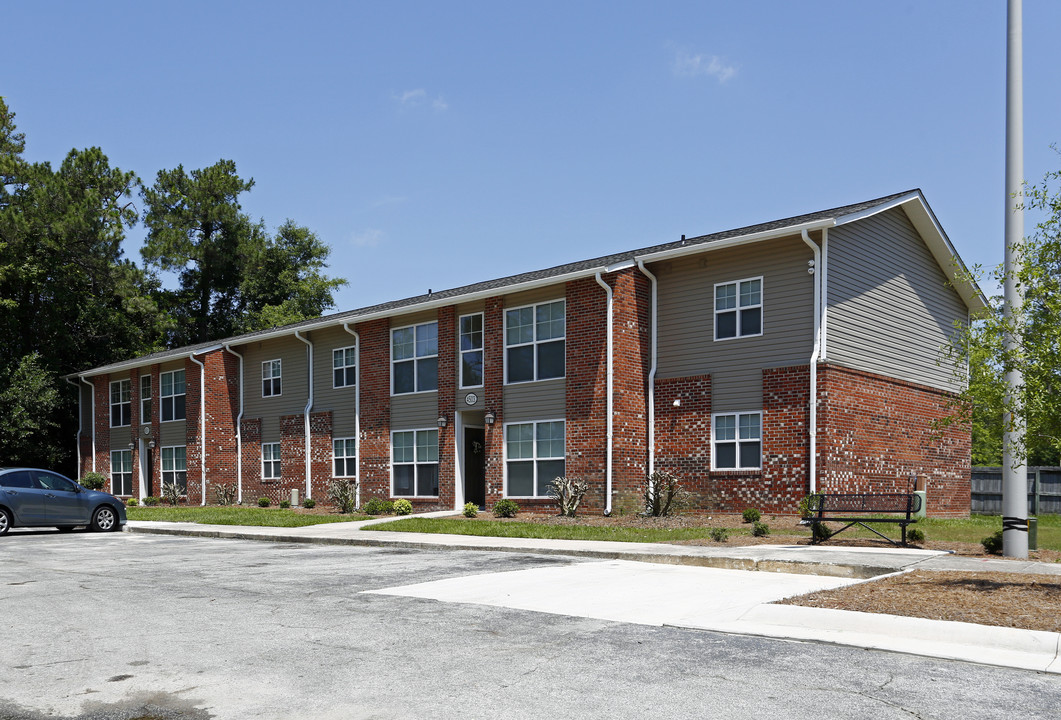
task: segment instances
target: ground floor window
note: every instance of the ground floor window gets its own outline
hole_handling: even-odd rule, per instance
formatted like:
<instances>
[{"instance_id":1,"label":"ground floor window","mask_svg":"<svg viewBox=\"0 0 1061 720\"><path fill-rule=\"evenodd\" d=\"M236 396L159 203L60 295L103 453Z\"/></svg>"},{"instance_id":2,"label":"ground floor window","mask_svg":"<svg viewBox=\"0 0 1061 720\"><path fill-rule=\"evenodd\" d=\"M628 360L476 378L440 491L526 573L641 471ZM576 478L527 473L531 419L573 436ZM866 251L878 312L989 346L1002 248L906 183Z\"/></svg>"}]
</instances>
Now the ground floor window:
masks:
<instances>
[{"instance_id":1,"label":"ground floor window","mask_svg":"<svg viewBox=\"0 0 1061 720\"><path fill-rule=\"evenodd\" d=\"M393 496L439 496L438 447L438 429L393 432L392 440Z\"/></svg>"},{"instance_id":2,"label":"ground floor window","mask_svg":"<svg viewBox=\"0 0 1061 720\"><path fill-rule=\"evenodd\" d=\"M505 444L507 497L546 497L551 483L557 478L565 475L565 421L543 421L542 422L514 423L505 426Z\"/></svg>"},{"instance_id":3,"label":"ground floor window","mask_svg":"<svg viewBox=\"0 0 1061 720\"><path fill-rule=\"evenodd\" d=\"M187 470L186 447L182 446L163 447L161 451L162 485L176 484L180 489L182 494L187 494Z\"/></svg>"},{"instance_id":4,"label":"ground floor window","mask_svg":"<svg viewBox=\"0 0 1061 720\"><path fill-rule=\"evenodd\" d=\"M112 495L125 496L132 495L132 450L127 450L111 451L111 491Z\"/></svg>"},{"instance_id":5,"label":"ground floor window","mask_svg":"<svg viewBox=\"0 0 1061 720\"><path fill-rule=\"evenodd\" d=\"M761 469L761 412L745 412L743 413L721 413L712 415L712 469Z\"/></svg>"},{"instance_id":6,"label":"ground floor window","mask_svg":"<svg viewBox=\"0 0 1061 720\"><path fill-rule=\"evenodd\" d=\"M281 479L281 444L278 442L274 443L262 443L262 478L269 480Z\"/></svg>"},{"instance_id":7,"label":"ground floor window","mask_svg":"<svg viewBox=\"0 0 1061 720\"><path fill-rule=\"evenodd\" d=\"M356 457L357 445L355 438L339 438L333 440L334 477L356 477L357 473L357 461Z\"/></svg>"}]
</instances>

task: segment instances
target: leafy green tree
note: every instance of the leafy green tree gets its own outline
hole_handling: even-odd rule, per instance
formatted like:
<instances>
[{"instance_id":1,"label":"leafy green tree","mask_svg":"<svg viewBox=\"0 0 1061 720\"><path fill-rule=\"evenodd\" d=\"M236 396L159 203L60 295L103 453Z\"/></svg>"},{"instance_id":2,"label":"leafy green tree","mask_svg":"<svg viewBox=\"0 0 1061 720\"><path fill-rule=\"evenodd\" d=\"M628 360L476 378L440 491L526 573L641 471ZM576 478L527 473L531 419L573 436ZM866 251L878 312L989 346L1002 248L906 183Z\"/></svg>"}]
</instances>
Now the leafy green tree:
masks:
<instances>
[{"instance_id":1,"label":"leafy green tree","mask_svg":"<svg viewBox=\"0 0 1061 720\"><path fill-rule=\"evenodd\" d=\"M0 466L21 465L53 467L64 459L63 447L50 443L41 443L42 438L55 435L61 424L61 410L65 409L57 375L42 367L40 354L34 352L20 359L17 364L0 367Z\"/></svg>"}]
</instances>

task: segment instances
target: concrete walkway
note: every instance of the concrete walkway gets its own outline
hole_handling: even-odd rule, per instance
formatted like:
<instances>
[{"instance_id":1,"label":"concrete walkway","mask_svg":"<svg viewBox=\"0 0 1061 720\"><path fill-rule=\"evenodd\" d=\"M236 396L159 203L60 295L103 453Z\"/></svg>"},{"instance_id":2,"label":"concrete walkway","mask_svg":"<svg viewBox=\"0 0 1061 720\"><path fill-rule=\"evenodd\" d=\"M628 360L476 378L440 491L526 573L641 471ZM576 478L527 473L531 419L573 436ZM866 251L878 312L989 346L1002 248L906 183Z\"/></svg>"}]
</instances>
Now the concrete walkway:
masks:
<instances>
[{"instance_id":1,"label":"concrete walkway","mask_svg":"<svg viewBox=\"0 0 1061 720\"><path fill-rule=\"evenodd\" d=\"M359 522L333 523L294 528L249 527L129 521L129 532L271 541L392 547L513 552L572 556L600 561L560 567L491 574L383 589L374 593L419 597L621 621L787 639L824 642L1061 674L1061 634L856 612L773 604L776 600L913 569L1037 573L1061 577L1061 564L966 558L928 550L795 545L703 546L485 537L374 531L370 528L395 517ZM442 512L423 516L451 516L456 513ZM738 571L768 571L762 575Z\"/></svg>"}]
</instances>

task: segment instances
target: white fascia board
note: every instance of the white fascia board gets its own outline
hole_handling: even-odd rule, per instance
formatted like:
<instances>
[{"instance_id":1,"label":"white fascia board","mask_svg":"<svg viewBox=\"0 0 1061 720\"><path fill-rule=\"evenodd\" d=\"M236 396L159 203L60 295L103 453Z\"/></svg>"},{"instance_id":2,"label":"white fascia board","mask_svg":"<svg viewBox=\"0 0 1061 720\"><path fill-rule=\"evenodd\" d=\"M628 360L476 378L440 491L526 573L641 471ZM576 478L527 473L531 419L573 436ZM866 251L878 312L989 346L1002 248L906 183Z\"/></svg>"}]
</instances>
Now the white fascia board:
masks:
<instances>
[{"instance_id":1,"label":"white fascia board","mask_svg":"<svg viewBox=\"0 0 1061 720\"><path fill-rule=\"evenodd\" d=\"M985 295L976 283L959 279L959 275L968 273L967 268L920 193L911 192L887 203L859 212L837 218L837 226L858 221L897 207L902 207L910 220L926 244L941 269L973 314L982 313L989 308Z\"/></svg>"},{"instance_id":2,"label":"white fascia board","mask_svg":"<svg viewBox=\"0 0 1061 720\"><path fill-rule=\"evenodd\" d=\"M219 344L192 351L184 351L176 352L170 356L156 358L146 363L143 358L139 358L97 368L93 370L71 374L67 377L78 377L83 378L112 373L144 366L170 362L212 352L223 349L224 344Z\"/></svg>"},{"instance_id":3,"label":"white fascia board","mask_svg":"<svg viewBox=\"0 0 1061 720\"><path fill-rule=\"evenodd\" d=\"M827 218L770 230L739 236L717 241L693 244L638 256L634 259L646 262L654 262L672 258L712 251L794 235L800 235L803 230L819 230L832 227L836 224L836 219Z\"/></svg>"}]
</instances>

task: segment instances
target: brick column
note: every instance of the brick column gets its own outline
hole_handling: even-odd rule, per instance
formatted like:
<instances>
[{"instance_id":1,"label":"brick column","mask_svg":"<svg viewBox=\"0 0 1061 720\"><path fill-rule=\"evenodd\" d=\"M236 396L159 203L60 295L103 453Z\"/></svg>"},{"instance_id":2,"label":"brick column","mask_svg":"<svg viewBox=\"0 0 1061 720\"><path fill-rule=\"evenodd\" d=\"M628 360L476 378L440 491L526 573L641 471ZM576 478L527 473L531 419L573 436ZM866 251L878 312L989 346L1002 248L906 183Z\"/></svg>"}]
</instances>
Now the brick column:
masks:
<instances>
[{"instance_id":1,"label":"brick column","mask_svg":"<svg viewBox=\"0 0 1061 720\"><path fill-rule=\"evenodd\" d=\"M456 309L454 305L438 309L438 375L437 410L439 415L447 418L447 426L439 428L439 494L437 505L443 509L453 509L455 502L455 480L456 476L455 457L455 413L457 378L457 366Z\"/></svg>"},{"instance_id":2,"label":"brick column","mask_svg":"<svg viewBox=\"0 0 1061 720\"><path fill-rule=\"evenodd\" d=\"M492 297L485 301L483 325L484 351L484 386L483 390L485 411L493 413L496 418L494 423L485 426L484 466L486 487L486 506L490 507L503 497L504 467L503 406L504 308L503 297Z\"/></svg>"},{"instance_id":3,"label":"brick column","mask_svg":"<svg viewBox=\"0 0 1061 720\"><path fill-rule=\"evenodd\" d=\"M359 376L361 417L358 460L362 504L372 497L390 498L390 348L389 319L381 319L354 326L361 339Z\"/></svg>"},{"instance_id":4,"label":"brick column","mask_svg":"<svg viewBox=\"0 0 1061 720\"><path fill-rule=\"evenodd\" d=\"M605 291L591 278L566 283L566 388L565 411L566 476L582 478L590 485L583 506L587 509L602 511L605 506L606 478L607 355L606 334L607 303Z\"/></svg>"}]
</instances>

